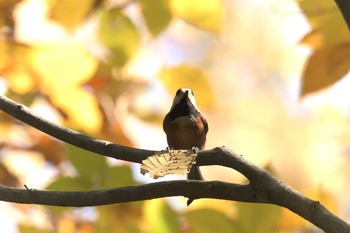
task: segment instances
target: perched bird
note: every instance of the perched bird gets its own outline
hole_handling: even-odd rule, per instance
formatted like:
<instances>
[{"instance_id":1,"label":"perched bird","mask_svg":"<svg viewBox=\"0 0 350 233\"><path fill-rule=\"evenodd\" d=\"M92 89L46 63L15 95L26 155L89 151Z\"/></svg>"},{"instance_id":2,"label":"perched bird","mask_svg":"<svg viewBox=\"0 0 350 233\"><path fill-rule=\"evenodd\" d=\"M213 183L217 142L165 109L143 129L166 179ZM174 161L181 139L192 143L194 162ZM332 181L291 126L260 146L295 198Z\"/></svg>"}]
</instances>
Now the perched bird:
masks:
<instances>
[{"instance_id":1,"label":"perched bird","mask_svg":"<svg viewBox=\"0 0 350 233\"><path fill-rule=\"evenodd\" d=\"M208 131L208 125L206 120L199 110L196 105L196 101L192 90L187 88L181 88L177 90L173 103L169 112L165 117L163 123L163 128L166 134L167 138L168 145L170 149L186 149L188 150L196 148L200 149L204 149L206 141L206 135ZM193 165L187 177L190 180L204 180L199 169L198 166ZM188 205L194 200L189 199L186 205Z\"/></svg>"}]
</instances>

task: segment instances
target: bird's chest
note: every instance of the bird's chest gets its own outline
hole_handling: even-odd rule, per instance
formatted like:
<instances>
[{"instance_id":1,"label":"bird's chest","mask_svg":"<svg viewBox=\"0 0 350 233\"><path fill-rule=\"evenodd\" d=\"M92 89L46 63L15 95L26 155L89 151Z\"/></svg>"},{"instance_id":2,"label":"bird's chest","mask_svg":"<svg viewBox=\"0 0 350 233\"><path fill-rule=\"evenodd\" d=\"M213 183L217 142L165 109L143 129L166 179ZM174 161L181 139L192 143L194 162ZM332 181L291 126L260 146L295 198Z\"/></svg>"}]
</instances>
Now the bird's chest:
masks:
<instances>
[{"instance_id":1,"label":"bird's chest","mask_svg":"<svg viewBox=\"0 0 350 233\"><path fill-rule=\"evenodd\" d=\"M178 149L190 149L194 147L202 148L204 144L205 140L205 133L201 132L204 130L200 128L199 121L194 117L185 116L183 117L179 117L169 123L165 129L167 135L168 143L171 148Z\"/></svg>"},{"instance_id":2,"label":"bird's chest","mask_svg":"<svg viewBox=\"0 0 350 233\"><path fill-rule=\"evenodd\" d=\"M182 132L189 131L196 131L196 124L197 120L195 117L183 116L184 117L179 117L175 119L176 120L170 122L170 127L173 128L174 131L178 131Z\"/></svg>"}]
</instances>

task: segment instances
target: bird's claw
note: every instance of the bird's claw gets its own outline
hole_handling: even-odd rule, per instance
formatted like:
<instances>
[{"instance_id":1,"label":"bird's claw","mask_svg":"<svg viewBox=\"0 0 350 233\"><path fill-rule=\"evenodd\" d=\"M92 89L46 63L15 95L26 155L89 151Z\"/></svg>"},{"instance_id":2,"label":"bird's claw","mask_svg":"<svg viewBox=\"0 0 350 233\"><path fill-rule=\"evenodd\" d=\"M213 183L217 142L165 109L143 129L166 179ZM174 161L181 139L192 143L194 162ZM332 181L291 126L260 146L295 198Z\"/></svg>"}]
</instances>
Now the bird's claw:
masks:
<instances>
[{"instance_id":1,"label":"bird's claw","mask_svg":"<svg viewBox=\"0 0 350 233\"><path fill-rule=\"evenodd\" d=\"M170 147L166 147L165 151L169 153L170 153L171 150L174 150Z\"/></svg>"},{"instance_id":2,"label":"bird's claw","mask_svg":"<svg viewBox=\"0 0 350 233\"><path fill-rule=\"evenodd\" d=\"M192 152L197 154L199 152L199 148L197 147L192 147L191 152L192 150Z\"/></svg>"}]
</instances>

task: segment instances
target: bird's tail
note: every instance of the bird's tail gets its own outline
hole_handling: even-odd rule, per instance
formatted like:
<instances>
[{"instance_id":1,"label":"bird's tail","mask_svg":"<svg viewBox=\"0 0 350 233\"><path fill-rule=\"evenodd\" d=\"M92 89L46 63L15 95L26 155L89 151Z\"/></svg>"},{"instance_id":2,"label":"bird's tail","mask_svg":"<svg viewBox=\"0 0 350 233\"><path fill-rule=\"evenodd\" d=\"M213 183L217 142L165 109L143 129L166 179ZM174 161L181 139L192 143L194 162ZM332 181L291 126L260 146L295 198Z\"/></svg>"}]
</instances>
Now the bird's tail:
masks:
<instances>
[{"instance_id":1,"label":"bird's tail","mask_svg":"<svg viewBox=\"0 0 350 233\"><path fill-rule=\"evenodd\" d=\"M198 166L194 165L193 165L190 171L187 175L187 179L190 180L204 180L200 170ZM187 206L188 206L195 200L190 198L189 198L187 202Z\"/></svg>"}]
</instances>

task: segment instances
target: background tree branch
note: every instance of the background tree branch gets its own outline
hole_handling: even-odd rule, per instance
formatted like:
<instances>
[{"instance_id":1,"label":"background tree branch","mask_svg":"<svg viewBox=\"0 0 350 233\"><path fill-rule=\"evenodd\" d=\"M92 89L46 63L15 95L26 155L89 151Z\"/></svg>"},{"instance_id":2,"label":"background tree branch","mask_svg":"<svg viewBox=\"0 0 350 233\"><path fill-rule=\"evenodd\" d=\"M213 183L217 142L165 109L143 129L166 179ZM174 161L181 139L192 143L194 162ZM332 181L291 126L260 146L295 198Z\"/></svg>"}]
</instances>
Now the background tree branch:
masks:
<instances>
[{"instance_id":1,"label":"background tree branch","mask_svg":"<svg viewBox=\"0 0 350 233\"><path fill-rule=\"evenodd\" d=\"M92 206L144 200L172 196L183 196L195 199L202 198L211 198L247 202L275 204L287 208L327 232L341 233L350 231L350 226L345 222L331 213L321 204L302 195L273 176L267 171L254 165L242 156L231 151L224 147L219 147L211 150L200 151L197 160L197 165L219 165L231 168L239 172L249 180L249 184L244 185L227 183L218 181L171 181L101 190L69 192L47 191L41 191L33 189L19 189L0 186L0 200L9 202L64 206ZM11 100L4 96L0 96L0 109L14 117L56 138L84 149L106 156L127 161L139 163L148 156L155 152L127 147L96 139L52 123L34 114L26 107Z\"/></svg>"},{"instance_id":2,"label":"background tree branch","mask_svg":"<svg viewBox=\"0 0 350 233\"><path fill-rule=\"evenodd\" d=\"M342 14L345 21L346 22L349 29L350 31L350 1L346 0L335 0L336 3Z\"/></svg>"}]
</instances>

